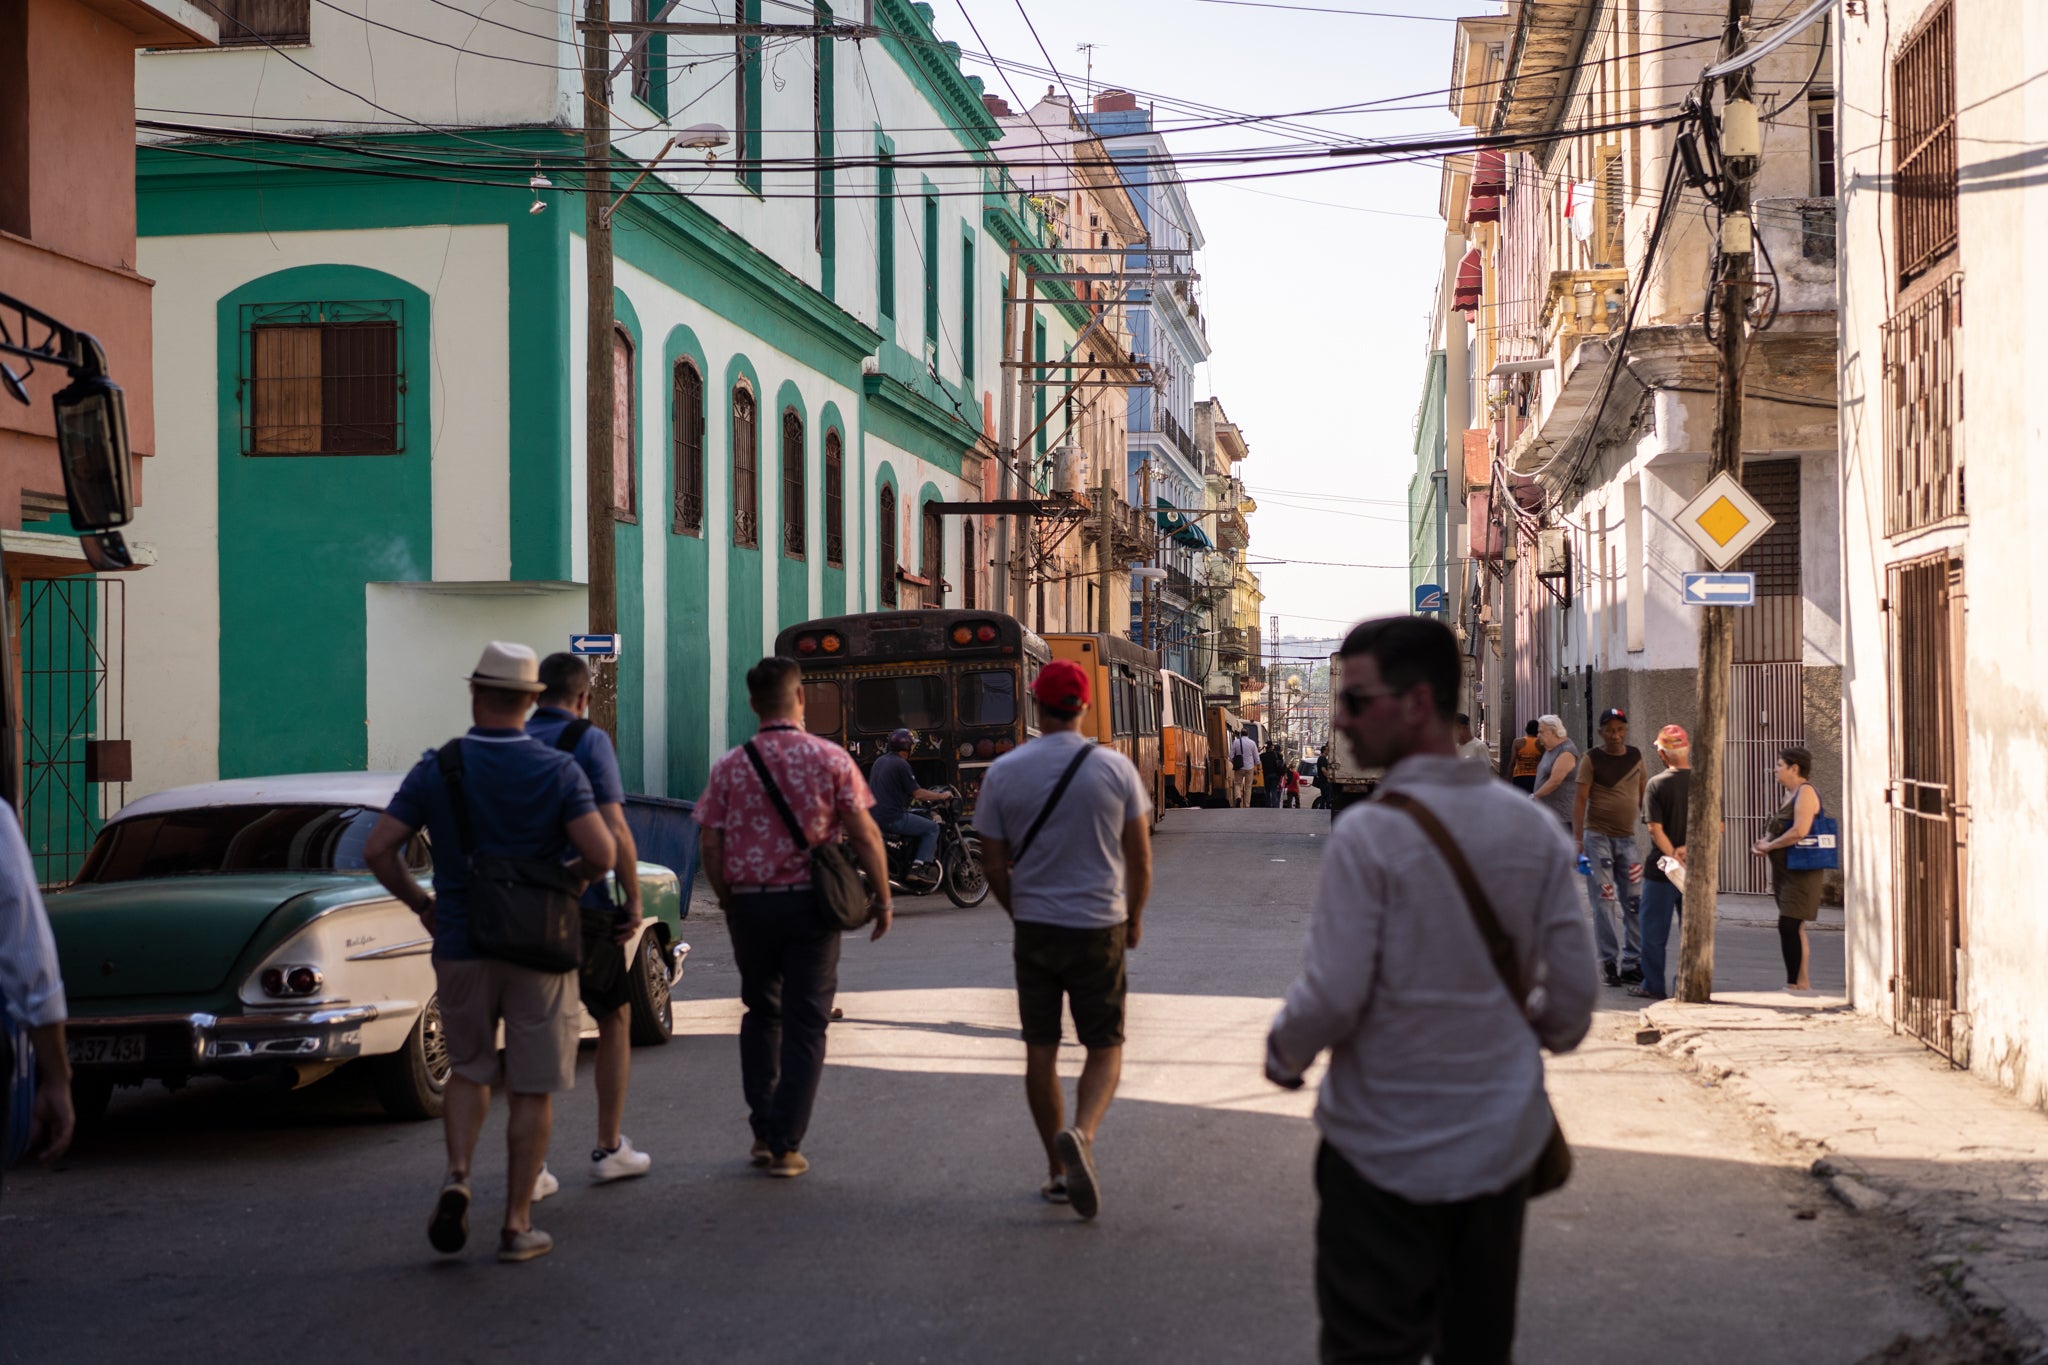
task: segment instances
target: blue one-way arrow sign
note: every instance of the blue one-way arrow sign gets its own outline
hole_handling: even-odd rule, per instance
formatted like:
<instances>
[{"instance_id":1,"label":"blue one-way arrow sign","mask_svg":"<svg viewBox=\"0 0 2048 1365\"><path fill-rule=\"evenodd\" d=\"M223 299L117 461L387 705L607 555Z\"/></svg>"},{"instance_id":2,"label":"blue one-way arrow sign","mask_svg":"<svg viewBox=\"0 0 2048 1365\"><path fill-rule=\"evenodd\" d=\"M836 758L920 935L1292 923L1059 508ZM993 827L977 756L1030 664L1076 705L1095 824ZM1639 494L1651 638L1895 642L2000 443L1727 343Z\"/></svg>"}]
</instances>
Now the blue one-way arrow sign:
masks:
<instances>
[{"instance_id":1,"label":"blue one-way arrow sign","mask_svg":"<svg viewBox=\"0 0 2048 1365\"><path fill-rule=\"evenodd\" d=\"M1751 606L1755 601L1755 575L1751 573L1719 572L1688 572L1683 574L1683 604L1688 605Z\"/></svg>"},{"instance_id":2,"label":"blue one-way arrow sign","mask_svg":"<svg viewBox=\"0 0 2048 1365\"><path fill-rule=\"evenodd\" d=\"M1445 606L1445 592L1441 586L1433 583L1423 583L1414 588L1415 613L1443 612Z\"/></svg>"},{"instance_id":3,"label":"blue one-way arrow sign","mask_svg":"<svg viewBox=\"0 0 2048 1365\"><path fill-rule=\"evenodd\" d=\"M619 656L622 636L616 634L579 634L570 636L570 653L579 657L596 660L613 660Z\"/></svg>"}]
</instances>

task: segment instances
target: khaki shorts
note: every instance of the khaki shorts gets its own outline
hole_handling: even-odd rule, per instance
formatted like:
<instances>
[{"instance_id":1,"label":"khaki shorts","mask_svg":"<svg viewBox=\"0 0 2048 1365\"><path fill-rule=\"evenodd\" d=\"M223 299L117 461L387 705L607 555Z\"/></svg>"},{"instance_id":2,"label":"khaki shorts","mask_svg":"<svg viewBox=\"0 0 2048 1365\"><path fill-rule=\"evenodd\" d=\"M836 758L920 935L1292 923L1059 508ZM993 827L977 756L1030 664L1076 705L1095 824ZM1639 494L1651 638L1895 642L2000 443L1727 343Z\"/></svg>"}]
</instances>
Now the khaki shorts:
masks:
<instances>
[{"instance_id":1,"label":"khaki shorts","mask_svg":"<svg viewBox=\"0 0 2048 1365\"><path fill-rule=\"evenodd\" d=\"M454 1073L478 1085L502 1086L518 1094L547 1094L572 1089L579 1036L577 972L544 973L493 959L457 960L434 957L443 1024ZM498 1028L503 1022L503 1052L499 1051Z\"/></svg>"}]
</instances>

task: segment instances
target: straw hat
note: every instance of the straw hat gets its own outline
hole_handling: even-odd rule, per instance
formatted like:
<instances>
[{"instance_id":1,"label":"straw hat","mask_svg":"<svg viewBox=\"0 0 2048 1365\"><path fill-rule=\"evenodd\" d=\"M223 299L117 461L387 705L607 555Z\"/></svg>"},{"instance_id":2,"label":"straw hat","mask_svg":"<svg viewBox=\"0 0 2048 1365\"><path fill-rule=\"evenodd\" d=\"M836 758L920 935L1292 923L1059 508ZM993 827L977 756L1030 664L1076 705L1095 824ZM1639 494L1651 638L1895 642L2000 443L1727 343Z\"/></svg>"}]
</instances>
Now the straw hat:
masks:
<instances>
[{"instance_id":1,"label":"straw hat","mask_svg":"<svg viewBox=\"0 0 2048 1365\"><path fill-rule=\"evenodd\" d=\"M538 694L546 690L538 675L539 662L535 651L523 644L494 641L487 645L475 669L468 679L472 684L505 690Z\"/></svg>"}]
</instances>

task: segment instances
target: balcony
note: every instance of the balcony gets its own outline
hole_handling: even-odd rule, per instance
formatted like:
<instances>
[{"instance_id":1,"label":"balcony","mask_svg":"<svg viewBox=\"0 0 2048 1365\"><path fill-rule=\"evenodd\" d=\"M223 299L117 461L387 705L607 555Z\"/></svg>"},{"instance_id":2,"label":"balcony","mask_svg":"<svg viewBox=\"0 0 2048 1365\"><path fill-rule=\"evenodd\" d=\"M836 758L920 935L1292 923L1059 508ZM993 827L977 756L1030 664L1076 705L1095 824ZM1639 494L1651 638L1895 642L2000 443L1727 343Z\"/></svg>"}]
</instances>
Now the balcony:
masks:
<instances>
[{"instance_id":1,"label":"balcony","mask_svg":"<svg viewBox=\"0 0 2048 1365\"><path fill-rule=\"evenodd\" d=\"M1547 350L1569 357L1583 338L1604 335L1621 328L1627 310L1628 272L1622 268L1552 271L1541 317Z\"/></svg>"},{"instance_id":2,"label":"balcony","mask_svg":"<svg viewBox=\"0 0 2048 1365\"><path fill-rule=\"evenodd\" d=\"M1217 630L1215 648L1219 660L1229 663L1245 660L1249 654L1249 643L1246 630L1242 627L1224 626Z\"/></svg>"},{"instance_id":3,"label":"balcony","mask_svg":"<svg viewBox=\"0 0 2048 1365\"><path fill-rule=\"evenodd\" d=\"M1141 426L1134 420L1130 429L1132 436L1149 432L1163 436L1181 455L1191 468L1201 469L1201 458L1192 438L1171 413L1163 410L1156 394L1150 407L1149 425Z\"/></svg>"},{"instance_id":4,"label":"balcony","mask_svg":"<svg viewBox=\"0 0 2048 1365\"><path fill-rule=\"evenodd\" d=\"M1154 552L1156 536L1152 527L1120 493L1112 492L1110 515L1112 534L1111 560L1126 564L1150 558ZM1081 528L1084 542L1091 545L1099 544L1102 536L1102 516L1098 509L1084 515ZM1101 496L1098 489L1093 496Z\"/></svg>"}]
</instances>

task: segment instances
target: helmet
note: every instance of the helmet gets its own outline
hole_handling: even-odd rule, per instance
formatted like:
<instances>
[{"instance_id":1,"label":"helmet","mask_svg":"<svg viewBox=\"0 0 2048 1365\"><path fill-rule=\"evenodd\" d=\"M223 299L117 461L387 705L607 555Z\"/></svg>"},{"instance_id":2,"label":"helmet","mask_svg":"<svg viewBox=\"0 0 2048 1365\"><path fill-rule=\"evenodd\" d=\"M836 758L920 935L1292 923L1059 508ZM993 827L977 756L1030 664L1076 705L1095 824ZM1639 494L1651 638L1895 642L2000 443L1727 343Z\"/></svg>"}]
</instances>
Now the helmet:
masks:
<instances>
[{"instance_id":1,"label":"helmet","mask_svg":"<svg viewBox=\"0 0 2048 1365\"><path fill-rule=\"evenodd\" d=\"M889 751L907 751L913 749L915 744L915 735L909 728L898 728L889 735L886 746Z\"/></svg>"}]
</instances>

